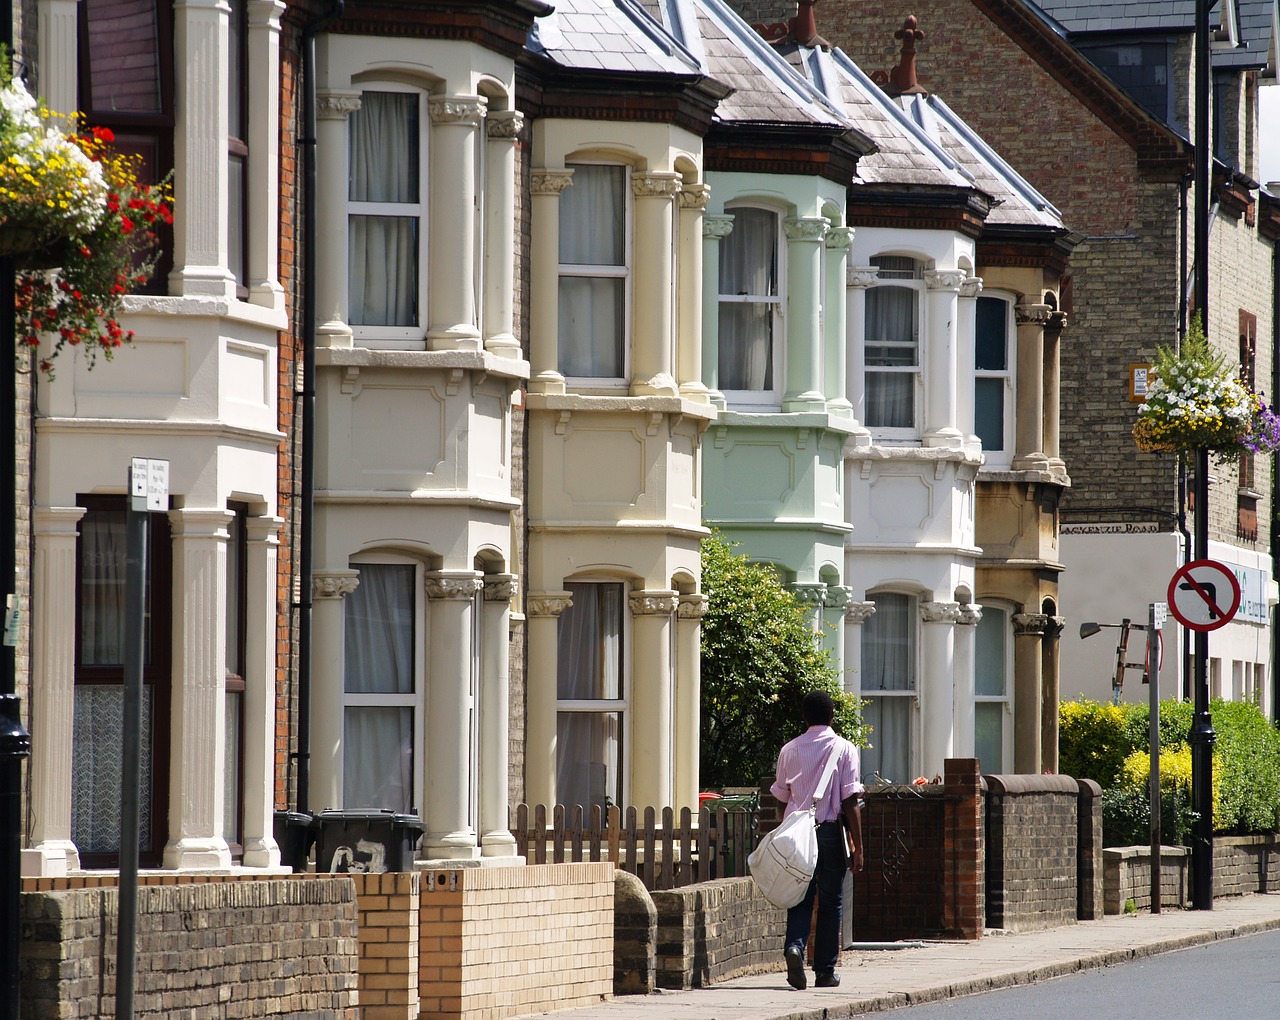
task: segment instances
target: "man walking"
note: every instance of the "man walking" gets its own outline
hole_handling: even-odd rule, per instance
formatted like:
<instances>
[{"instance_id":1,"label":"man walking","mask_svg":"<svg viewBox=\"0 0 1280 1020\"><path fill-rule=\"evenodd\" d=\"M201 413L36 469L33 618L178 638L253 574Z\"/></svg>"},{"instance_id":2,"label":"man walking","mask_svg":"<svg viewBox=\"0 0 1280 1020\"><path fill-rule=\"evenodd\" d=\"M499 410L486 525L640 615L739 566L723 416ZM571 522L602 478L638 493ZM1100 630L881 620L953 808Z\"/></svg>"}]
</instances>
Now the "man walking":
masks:
<instances>
[{"instance_id":1,"label":"man walking","mask_svg":"<svg viewBox=\"0 0 1280 1020\"><path fill-rule=\"evenodd\" d=\"M818 908L814 947L815 987L837 987L841 981L835 970L839 947L843 880L846 867L855 873L863 868L863 845L860 814L863 786L860 779L859 749L833 731L834 703L829 693L814 690L802 700L802 714L807 730L781 748L771 792L785 805L784 818L795 810L809 807L829 766L834 768L823 798L816 804L818 863L803 901L789 909L784 949L788 983L795 989L806 989L805 953L816 894ZM852 855L846 853L845 836L841 829L842 815L848 830Z\"/></svg>"}]
</instances>

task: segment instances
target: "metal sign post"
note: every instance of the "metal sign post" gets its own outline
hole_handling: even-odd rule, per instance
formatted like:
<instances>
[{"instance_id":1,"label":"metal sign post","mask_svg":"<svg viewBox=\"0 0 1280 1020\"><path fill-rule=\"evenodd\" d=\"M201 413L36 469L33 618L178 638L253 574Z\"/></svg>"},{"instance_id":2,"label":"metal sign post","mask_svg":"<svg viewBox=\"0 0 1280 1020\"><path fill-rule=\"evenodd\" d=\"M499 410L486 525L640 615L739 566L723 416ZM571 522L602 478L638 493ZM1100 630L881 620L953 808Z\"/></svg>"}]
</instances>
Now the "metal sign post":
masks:
<instances>
[{"instance_id":1,"label":"metal sign post","mask_svg":"<svg viewBox=\"0 0 1280 1020\"><path fill-rule=\"evenodd\" d=\"M116 1020L133 1020L135 991L138 864L140 841L139 815L143 669L145 660L148 512L167 509L169 462L134 458L129 469L130 498L126 516L126 601L124 647L124 693L122 719L122 758L120 868L117 926Z\"/></svg>"},{"instance_id":2,"label":"metal sign post","mask_svg":"<svg viewBox=\"0 0 1280 1020\"><path fill-rule=\"evenodd\" d=\"M1149 685L1149 732L1150 766L1149 792L1150 798L1151 885L1151 913L1161 913L1161 848L1162 844L1161 823L1159 688L1160 664L1160 634L1166 619L1167 607L1166 603L1152 603L1149 607L1149 622L1147 632L1147 674Z\"/></svg>"}]
</instances>

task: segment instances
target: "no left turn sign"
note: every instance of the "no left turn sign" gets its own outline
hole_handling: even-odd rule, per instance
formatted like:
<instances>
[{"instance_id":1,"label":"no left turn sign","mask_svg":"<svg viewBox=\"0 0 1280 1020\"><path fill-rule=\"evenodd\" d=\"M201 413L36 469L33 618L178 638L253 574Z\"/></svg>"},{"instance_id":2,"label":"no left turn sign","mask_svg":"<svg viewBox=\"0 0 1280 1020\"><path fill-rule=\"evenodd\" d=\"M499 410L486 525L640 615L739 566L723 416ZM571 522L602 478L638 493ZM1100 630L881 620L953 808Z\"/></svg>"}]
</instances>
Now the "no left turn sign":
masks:
<instances>
[{"instance_id":1,"label":"no left turn sign","mask_svg":"<svg viewBox=\"0 0 1280 1020\"><path fill-rule=\"evenodd\" d=\"M1184 626L1197 631L1211 631L1223 626L1234 617L1240 604L1241 590L1238 581L1230 569L1217 561L1203 559L1190 562L1176 570L1169 585L1167 599L1171 613Z\"/></svg>"}]
</instances>

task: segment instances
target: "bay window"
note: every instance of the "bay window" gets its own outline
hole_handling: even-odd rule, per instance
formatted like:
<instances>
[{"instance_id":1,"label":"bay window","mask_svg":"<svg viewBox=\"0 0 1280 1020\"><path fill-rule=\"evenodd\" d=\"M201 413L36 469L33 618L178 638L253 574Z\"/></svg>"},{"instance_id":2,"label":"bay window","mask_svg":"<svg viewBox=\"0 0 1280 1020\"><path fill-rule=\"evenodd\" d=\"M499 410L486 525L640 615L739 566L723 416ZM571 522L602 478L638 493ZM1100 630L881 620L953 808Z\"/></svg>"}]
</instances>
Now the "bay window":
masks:
<instances>
[{"instance_id":1,"label":"bay window","mask_svg":"<svg viewBox=\"0 0 1280 1020\"><path fill-rule=\"evenodd\" d=\"M870 263L878 268L877 285L867 290L865 310L865 393L867 426L878 429L911 430L916 429L916 400L920 377L919 332L920 328L921 266L915 259L902 256L877 256Z\"/></svg>"},{"instance_id":2,"label":"bay window","mask_svg":"<svg viewBox=\"0 0 1280 1020\"><path fill-rule=\"evenodd\" d=\"M558 346L560 371L567 377L616 380L626 377L626 312L629 275L628 240L628 168L618 165L566 164L573 171L572 184L561 194L559 204L559 327Z\"/></svg>"},{"instance_id":3,"label":"bay window","mask_svg":"<svg viewBox=\"0 0 1280 1020\"><path fill-rule=\"evenodd\" d=\"M863 624L861 695L865 700L864 721L872 727L871 746L862 752L863 776L880 775L886 782L903 783L911 782L912 735L916 696L916 654L918 607L917 599L909 595L889 592L868 595L876 610Z\"/></svg>"},{"instance_id":4,"label":"bay window","mask_svg":"<svg viewBox=\"0 0 1280 1020\"><path fill-rule=\"evenodd\" d=\"M249 152L248 141L249 93L248 84L246 0L230 0L228 67L227 85L228 89L228 267L236 281L238 297L248 297L248 239L249 207L248 166Z\"/></svg>"},{"instance_id":5,"label":"bay window","mask_svg":"<svg viewBox=\"0 0 1280 1020\"><path fill-rule=\"evenodd\" d=\"M1002 298L983 295L977 299L975 328L974 433L979 437L989 465L1009 463L1013 445L1013 364L1010 337L1014 335L1012 302Z\"/></svg>"},{"instance_id":6,"label":"bay window","mask_svg":"<svg viewBox=\"0 0 1280 1020\"><path fill-rule=\"evenodd\" d=\"M1012 656L1010 614L1006 609L984 604L975 635L975 755L980 761L983 774L1001 774L1012 766L1011 754L1012 746L1010 689L1012 674Z\"/></svg>"},{"instance_id":7,"label":"bay window","mask_svg":"<svg viewBox=\"0 0 1280 1020\"><path fill-rule=\"evenodd\" d=\"M771 210L739 206L730 210L734 218L733 230L720 241L719 298L719 384L730 404L777 405L781 372L782 302L779 285L780 216Z\"/></svg>"}]
</instances>

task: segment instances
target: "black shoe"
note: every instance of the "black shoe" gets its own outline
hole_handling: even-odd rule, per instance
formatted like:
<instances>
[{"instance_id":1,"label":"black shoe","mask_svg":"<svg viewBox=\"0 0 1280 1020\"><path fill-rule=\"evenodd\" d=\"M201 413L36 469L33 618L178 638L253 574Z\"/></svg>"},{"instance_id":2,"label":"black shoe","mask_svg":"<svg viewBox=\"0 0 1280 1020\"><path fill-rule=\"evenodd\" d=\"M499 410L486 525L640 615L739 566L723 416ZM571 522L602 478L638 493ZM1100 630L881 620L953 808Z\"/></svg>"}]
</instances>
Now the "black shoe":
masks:
<instances>
[{"instance_id":1,"label":"black shoe","mask_svg":"<svg viewBox=\"0 0 1280 1020\"><path fill-rule=\"evenodd\" d=\"M785 949L784 955L787 967L787 980L789 985L798 990L804 990L807 986L804 956L802 949L796 946L790 946Z\"/></svg>"},{"instance_id":2,"label":"black shoe","mask_svg":"<svg viewBox=\"0 0 1280 1020\"><path fill-rule=\"evenodd\" d=\"M838 987L840 984L840 978L839 974L832 972L832 973L817 975L815 982L815 987L819 988L832 987Z\"/></svg>"}]
</instances>

